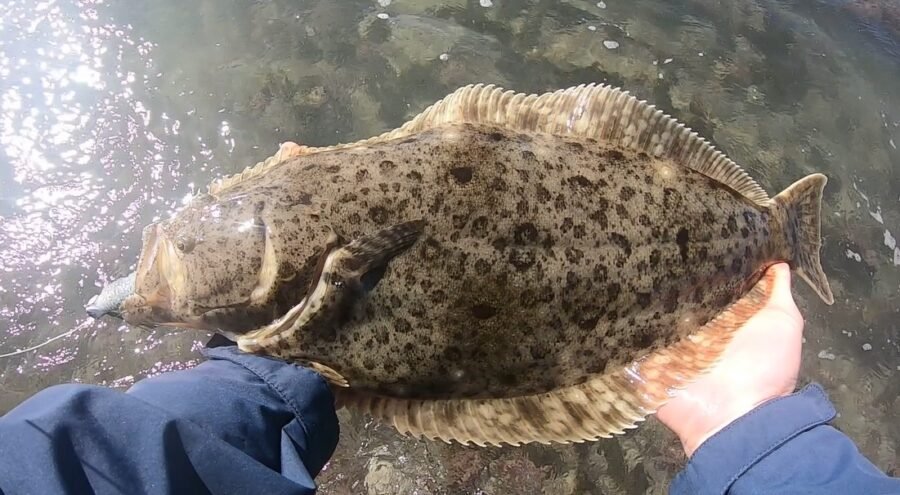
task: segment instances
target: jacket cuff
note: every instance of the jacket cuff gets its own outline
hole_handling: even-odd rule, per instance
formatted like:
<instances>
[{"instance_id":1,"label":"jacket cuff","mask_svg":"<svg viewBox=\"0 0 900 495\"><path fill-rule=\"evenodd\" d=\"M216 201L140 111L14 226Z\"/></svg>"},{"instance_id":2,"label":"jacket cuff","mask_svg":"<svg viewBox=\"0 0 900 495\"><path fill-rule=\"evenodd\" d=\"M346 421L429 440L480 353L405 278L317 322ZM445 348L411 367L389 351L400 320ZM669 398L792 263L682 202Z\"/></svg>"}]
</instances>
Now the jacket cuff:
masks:
<instances>
[{"instance_id":1,"label":"jacket cuff","mask_svg":"<svg viewBox=\"0 0 900 495\"><path fill-rule=\"evenodd\" d=\"M339 427L334 405L334 396L326 381L317 373L310 369L265 356L244 353L238 350L235 345L200 349L201 353L210 360L226 360L245 368L258 377L275 392L293 413L296 421L284 428L285 433L289 436L301 453L304 463L314 477L328 461L338 441L339 435Z\"/></svg>"},{"instance_id":2,"label":"jacket cuff","mask_svg":"<svg viewBox=\"0 0 900 495\"><path fill-rule=\"evenodd\" d=\"M766 402L730 424L705 441L695 452L682 472L678 474L671 487L682 493L705 493L724 494L738 478L769 454L794 437L816 426L827 423L836 416L836 411L819 384L810 384L794 394Z\"/></svg>"}]
</instances>

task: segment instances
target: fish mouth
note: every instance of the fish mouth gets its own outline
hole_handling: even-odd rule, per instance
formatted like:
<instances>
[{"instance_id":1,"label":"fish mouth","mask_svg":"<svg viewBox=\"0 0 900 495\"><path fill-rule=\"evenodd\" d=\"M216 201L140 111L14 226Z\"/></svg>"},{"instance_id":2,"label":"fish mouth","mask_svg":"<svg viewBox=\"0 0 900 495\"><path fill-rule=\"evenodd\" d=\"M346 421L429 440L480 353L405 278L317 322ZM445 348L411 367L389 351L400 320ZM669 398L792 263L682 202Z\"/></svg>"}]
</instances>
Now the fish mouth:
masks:
<instances>
[{"instance_id":1,"label":"fish mouth","mask_svg":"<svg viewBox=\"0 0 900 495\"><path fill-rule=\"evenodd\" d=\"M168 327L207 331L218 331L204 320L204 313L221 308L201 308L194 305L194 310L201 310L199 314L185 314L184 308L176 307L179 293L184 293L186 281L186 270L175 245L167 236L162 225L157 223L146 227L143 234L143 246L135 275L134 291L123 298L117 311L129 325L149 327Z\"/></svg>"},{"instance_id":2,"label":"fish mouth","mask_svg":"<svg viewBox=\"0 0 900 495\"><path fill-rule=\"evenodd\" d=\"M141 254L135 274L134 292L123 299L119 307L119 312L127 323L138 326L176 326L172 302L172 281L183 280L183 276L178 275L178 267L172 266L177 260L172 243L167 240L161 225L157 223L144 228Z\"/></svg>"}]
</instances>

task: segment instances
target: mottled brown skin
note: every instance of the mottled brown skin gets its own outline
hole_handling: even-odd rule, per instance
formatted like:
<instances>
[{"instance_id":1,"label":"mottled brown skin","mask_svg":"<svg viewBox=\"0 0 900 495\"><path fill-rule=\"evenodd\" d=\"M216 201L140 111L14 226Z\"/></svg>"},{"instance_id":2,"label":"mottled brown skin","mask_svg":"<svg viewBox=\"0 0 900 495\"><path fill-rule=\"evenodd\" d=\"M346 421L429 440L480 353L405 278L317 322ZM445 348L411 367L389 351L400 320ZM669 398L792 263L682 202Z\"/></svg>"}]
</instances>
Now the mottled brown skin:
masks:
<instances>
[{"instance_id":1,"label":"mottled brown skin","mask_svg":"<svg viewBox=\"0 0 900 495\"><path fill-rule=\"evenodd\" d=\"M244 223L251 211L274 244L281 281L265 304L245 318L240 307L221 311L207 323L229 326L229 331L243 333L300 302L332 230L342 239L354 239L405 221L424 220L424 231L415 245L394 260L376 288L355 304L342 324L299 333L300 345L278 352L282 357L320 362L337 370L353 387L399 397L435 398L506 397L541 392L576 383L685 337L740 297L771 263L791 259L791 230L784 212L761 207L722 184L674 163L605 146L589 140L577 141L543 134L527 135L469 124L445 126L396 141L299 157L267 173L223 191L217 201L202 199L201 208L231 206L221 212ZM259 237L215 233L188 210L166 228L169 237L194 236L193 286L188 293L194 306L215 306L246 298L262 259ZM201 288L212 270L216 289ZM221 236L224 245L202 245Z\"/></svg>"}]
</instances>

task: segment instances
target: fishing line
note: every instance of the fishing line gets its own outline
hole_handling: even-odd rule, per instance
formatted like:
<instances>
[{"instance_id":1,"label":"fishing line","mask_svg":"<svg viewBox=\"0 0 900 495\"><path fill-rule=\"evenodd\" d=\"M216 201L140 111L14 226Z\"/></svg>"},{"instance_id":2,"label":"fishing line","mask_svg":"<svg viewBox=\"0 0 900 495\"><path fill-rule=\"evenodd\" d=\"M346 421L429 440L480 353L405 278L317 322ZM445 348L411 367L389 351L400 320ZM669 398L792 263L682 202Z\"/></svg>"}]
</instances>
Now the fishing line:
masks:
<instances>
[{"instance_id":1,"label":"fishing line","mask_svg":"<svg viewBox=\"0 0 900 495\"><path fill-rule=\"evenodd\" d=\"M87 327L91 322L87 321L64 333L53 337L39 344L26 348L3 354L0 354L0 358L12 357L36 350L49 344L57 340L64 338L73 334L77 331Z\"/></svg>"}]
</instances>

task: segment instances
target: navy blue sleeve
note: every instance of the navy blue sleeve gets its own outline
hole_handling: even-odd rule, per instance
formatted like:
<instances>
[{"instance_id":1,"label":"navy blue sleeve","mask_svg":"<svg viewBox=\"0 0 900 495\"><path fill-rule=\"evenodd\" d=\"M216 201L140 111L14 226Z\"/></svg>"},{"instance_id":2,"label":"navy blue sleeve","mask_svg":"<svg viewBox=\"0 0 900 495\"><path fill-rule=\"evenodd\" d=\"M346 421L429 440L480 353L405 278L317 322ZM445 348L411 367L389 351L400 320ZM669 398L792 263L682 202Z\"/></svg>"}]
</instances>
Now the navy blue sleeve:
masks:
<instances>
[{"instance_id":1,"label":"navy blue sleeve","mask_svg":"<svg viewBox=\"0 0 900 495\"><path fill-rule=\"evenodd\" d=\"M835 417L835 409L820 386L812 384L795 394L767 402L737 420L704 442L695 452L682 472L677 475L670 488L671 494L799 494L803 493L830 494L900 494L900 479L888 477L864 457L849 438L827 423Z\"/></svg>"},{"instance_id":2,"label":"navy blue sleeve","mask_svg":"<svg viewBox=\"0 0 900 495\"><path fill-rule=\"evenodd\" d=\"M126 393L102 387L82 385L60 385L43 390L0 418L0 493L11 494L85 493L231 493L310 494L315 491L314 476L323 468L337 444L338 426L333 397L325 381L313 371L269 358L241 354L232 346L204 350L209 359L193 369L169 373L140 381Z\"/></svg>"}]
</instances>

